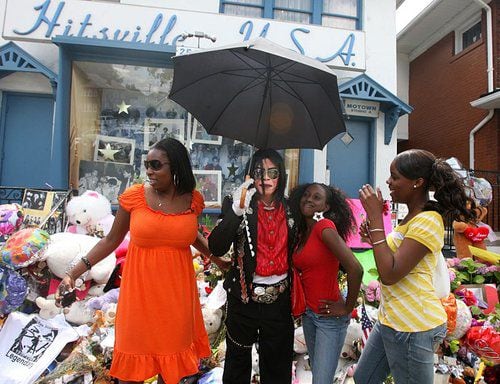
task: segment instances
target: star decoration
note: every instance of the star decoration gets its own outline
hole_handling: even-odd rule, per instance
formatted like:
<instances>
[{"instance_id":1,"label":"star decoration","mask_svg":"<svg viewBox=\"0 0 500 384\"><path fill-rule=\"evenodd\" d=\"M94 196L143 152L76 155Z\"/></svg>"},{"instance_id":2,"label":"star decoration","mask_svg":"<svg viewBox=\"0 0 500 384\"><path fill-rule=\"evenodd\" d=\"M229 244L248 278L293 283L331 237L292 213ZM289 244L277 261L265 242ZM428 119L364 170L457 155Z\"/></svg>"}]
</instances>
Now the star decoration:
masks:
<instances>
[{"instance_id":1,"label":"star decoration","mask_svg":"<svg viewBox=\"0 0 500 384\"><path fill-rule=\"evenodd\" d=\"M123 112L127 114L129 113L128 110L128 108L132 105L129 105L125 104L124 100L122 100L121 104L119 104L115 105L119 108L119 114Z\"/></svg>"},{"instance_id":2,"label":"star decoration","mask_svg":"<svg viewBox=\"0 0 500 384\"><path fill-rule=\"evenodd\" d=\"M117 152L120 152L120 150L114 150L112 149L110 144L106 144L105 147L105 149L98 149L98 150L103 156L103 157L105 161L107 159L115 161L114 156Z\"/></svg>"},{"instance_id":3,"label":"star decoration","mask_svg":"<svg viewBox=\"0 0 500 384\"><path fill-rule=\"evenodd\" d=\"M313 219L318 222L323 219L324 219L323 212L314 212L314 214Z\"/></svg>"},{"instance_id":4,"label":"star decoration","mask_svg":"<svg viewBox=\"0 0 500 384\"><path fill-rule=\"evenodd\" d=\"M236 170L240 167L236 167L233 162L232 164L231 162L231 166L227 167L229 171L229 173L228 177L230 177L232 175L236 176Z\"/></svg>"}]
</instances>

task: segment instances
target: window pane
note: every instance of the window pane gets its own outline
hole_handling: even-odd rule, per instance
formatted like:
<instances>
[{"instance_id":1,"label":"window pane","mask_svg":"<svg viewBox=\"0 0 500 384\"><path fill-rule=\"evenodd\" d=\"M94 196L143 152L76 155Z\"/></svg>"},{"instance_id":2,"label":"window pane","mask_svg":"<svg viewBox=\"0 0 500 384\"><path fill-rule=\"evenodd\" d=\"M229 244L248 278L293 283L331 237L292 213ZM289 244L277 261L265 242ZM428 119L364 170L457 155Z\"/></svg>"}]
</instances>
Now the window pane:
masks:
<instances>
[{"instance_id":1,"label":"window pane","mask_svg":"<svg viewBox=\"0 0 500 384\"><path fill-rule=\"evenodd\" d=\"M108 198L113 204L117 204L117 196L130 186L134 179L146 180L145 171L141 165L143 158L151 145L158 140L167 137L174 137L183 141L185 137L186 111L168 98L173 74L173 69L75 61L72 68L70 123L70 183L73 188L78 188L80 194L88 190L98 191Z\"/></svg>"},{"instance_id":2,"label":"window pane","mask_svg":"<svg viewBox=\"0 0 500 384\"><path fill-rule=\"evenodd\" d=\"M274 3L275 8L284 8L302 10L310 12L312 11L312 0L275 0L275 5Z\"/></svg>"},{"instance_id":3,"label":"window pane","mask_svg":"<svg viewBox=\"0 0 500 384\"><path fill-rule=\"evenodd\" d=\"M463 33L462 38L462 49L464 49L478 41L481 37L481 22L479 22L465 32Z\"/></svg>"},{"instance_id":4,"label":"window pane","mask_svg":"<svg viewBox=\"0 0 500 384\"><path fill-rule=\"evenodd\" d=\"M331 13L357 17L357 0L323 0L323 13Z\"/></svg>"},{"instance_id":5,"label":"window pane","mask_svg":"<svg viewBox=\"0 0 500 384\"><path fill-rule=\"evenodd\" d=\"M356 30L356 20L330 16L323 16L322 19L322 25L325 26L337 28L347 29L352 30Z\"/></svg>"},{"instance_id":6,"label":"window pane","mask_svg":"<svg viewBox=\"0 0 500 384\"><path fill-rule=\"evenodd\" d=\"M232 5L228 4L224 6L224 14L231 15L242 16L255 17L259 17L257 18L263 17L263 8L254 7L246 6Z\"/></svg>"},{"instance_id":7,"label":"window pane","mask_svg":"<svg viewBox=\"0 0 500 384\"><path fill-rule=\"evenodd\" d=\"M274 10L274 19L283 21L287 21L300 23L305 24L310 24L310 20L311 18L310 14L289 11L279 10Z\"/></svg>"},{"instance_id":8,"label":"window pane","mask_svg":"<svg viewBox=\"0 0 500 384\"><path fill-rule=\"evenodd\" d=\"M235 1L230 1L230 3L235 3L244 5L245 4L249 4L257 6L263 6L264 2L264 0L233 0ZM228 6L230 4L227 4L224 6Z\"/></svg>"}]
</instances>

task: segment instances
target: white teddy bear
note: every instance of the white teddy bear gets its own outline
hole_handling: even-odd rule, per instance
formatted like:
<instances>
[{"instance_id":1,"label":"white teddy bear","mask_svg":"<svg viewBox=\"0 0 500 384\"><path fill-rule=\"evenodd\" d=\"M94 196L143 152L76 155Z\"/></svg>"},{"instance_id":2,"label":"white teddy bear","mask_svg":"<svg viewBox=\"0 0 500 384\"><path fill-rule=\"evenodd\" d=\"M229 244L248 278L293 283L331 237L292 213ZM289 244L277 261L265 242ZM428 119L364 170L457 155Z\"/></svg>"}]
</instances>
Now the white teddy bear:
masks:
<instances>
[{"instance_id":1,"label":"white teddy bear","mask_svg":"<svg viewBox=\"0 0 500 384\"><path fill-rule=\"evenodd\" d=\"M91 323L93 322L93 311L86 307L86 300L78 301L75 302L66 308L60 308L55 305L55 299L49 298L37 297L35 301L37 305L40 309L39 316L44 319L51 319L60 313L64 314L66 321L73 324L81 325Z\"/></svg>"},{"instance_id":2,"label":"white teddy bear","mask_svg":"<svg viewBox=\"0 0 500 384\"><path fill-rule=\"evenodd\" d=\"M220 328L222 321L223 312L220 308L216 309L206 307L202 307L202 312L205 326L211 346L217 337L217 332Z\"/></svg>"},{"instance_id":3,"label":"white teddy bear","mask_svg":"<svg viewBox=\"0 0 500 384\"><path fill-rule=\"evenodd\" d=\"M361 339L363 334L362 327L361 323L356 322L355 320L351 320L347 329L346 338L345 336L344 344L342 348L340 357L346 359L350 359L357 360L356 349L355 343L359 342Z\"/></svg>"},{"instance_id":4,"label":"white teddy bear","mask_svg":"<svg viewBox=\"0 0 500 384\"><path fill-rule=\"evenodd\" d=\"M49 270L56 276L62 280L69 266L76 263L82 257L86 255L90 250L100 239L92 236L64 232L51 235L49 243L42 257L47 263ZM88 274L84 275L85 281L92 280L98 284L106 284L116 264L116 257L114 252L113 252L91 268Z\"/></svg>"},{"instance_id":5,"label":"white teddy bear","mask_svg":"<svg viewBox=\"0 0 500 384\"><path fill-rule=\"evenodd\" d=\"M112 226L114 219L112 213L110 201L104 196L98 192L89 190L78 196L73 197L68 203L66 207L66 213L68 218L68 222L71 224L68 228L68 232L82 234L94 235L99 237L103 237L108 234Z\"/></svg>"}]
</instances>

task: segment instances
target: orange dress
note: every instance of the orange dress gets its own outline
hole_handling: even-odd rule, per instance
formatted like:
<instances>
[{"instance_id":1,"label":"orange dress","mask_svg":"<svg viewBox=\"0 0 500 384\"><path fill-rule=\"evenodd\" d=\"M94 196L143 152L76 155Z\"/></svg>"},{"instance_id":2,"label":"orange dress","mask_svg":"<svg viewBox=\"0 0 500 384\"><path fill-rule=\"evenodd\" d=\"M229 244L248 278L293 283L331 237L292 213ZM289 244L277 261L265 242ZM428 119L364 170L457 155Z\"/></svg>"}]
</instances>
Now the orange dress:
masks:
<instances>
[{"instance_id":1,"label":"orange dress","mask_svg":"<svg viewBox=\"0 0 500 384\"><path fill-rule=\"evenodd\" d=\"M210 347L202 316L193 268L190 246L195 240L197 235L197 217L204 207L203 196L197 191L193 191L191 209L178 214L167 214L150 208L146 202L144 185L133 185L120 196L120 206L130 213L130 241L122 277L115 326L115 343L110 375L124 381L143 381L159 373L167 384L177 384L181 378L198 373L199 358L210 356Z\"/></svg>"}]
</instances>

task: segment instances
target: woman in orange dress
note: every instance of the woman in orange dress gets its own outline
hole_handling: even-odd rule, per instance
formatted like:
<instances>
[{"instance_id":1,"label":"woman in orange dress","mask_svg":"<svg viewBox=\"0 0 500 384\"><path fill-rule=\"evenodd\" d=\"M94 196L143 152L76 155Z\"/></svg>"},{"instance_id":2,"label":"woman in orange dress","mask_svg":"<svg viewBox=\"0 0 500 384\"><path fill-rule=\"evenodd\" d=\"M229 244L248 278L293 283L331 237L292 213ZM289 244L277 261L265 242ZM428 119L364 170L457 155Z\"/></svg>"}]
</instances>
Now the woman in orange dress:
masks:
<instances>
[{"instance_id":1,"label":"woman in orange dress","mask_svg":"<svg viewBox=\"0 0 500 384\"><path fill-rule=\"evenodd\" d=\"M141 382L158 374L158 383L176 384L184 377L197 374L199 359L210 355L210 347L204 326L192 264L191 244L205 255L210 255L206 241L197 230L197 217L204 207L203 197L195 189L195 181L186 148L178 140L167 138L156 143L148 153L145 165L149 182L142 185L135 185L127 189L119 198L120 203L111 232L71 269L61 283L57 297L60 302L63 293L74 288L74 279L111 253L121 242L129 230L130 240L120 290L115 327L116 336L110 375L119 379L121 383Z\"/></svg>"}]
</instances>

